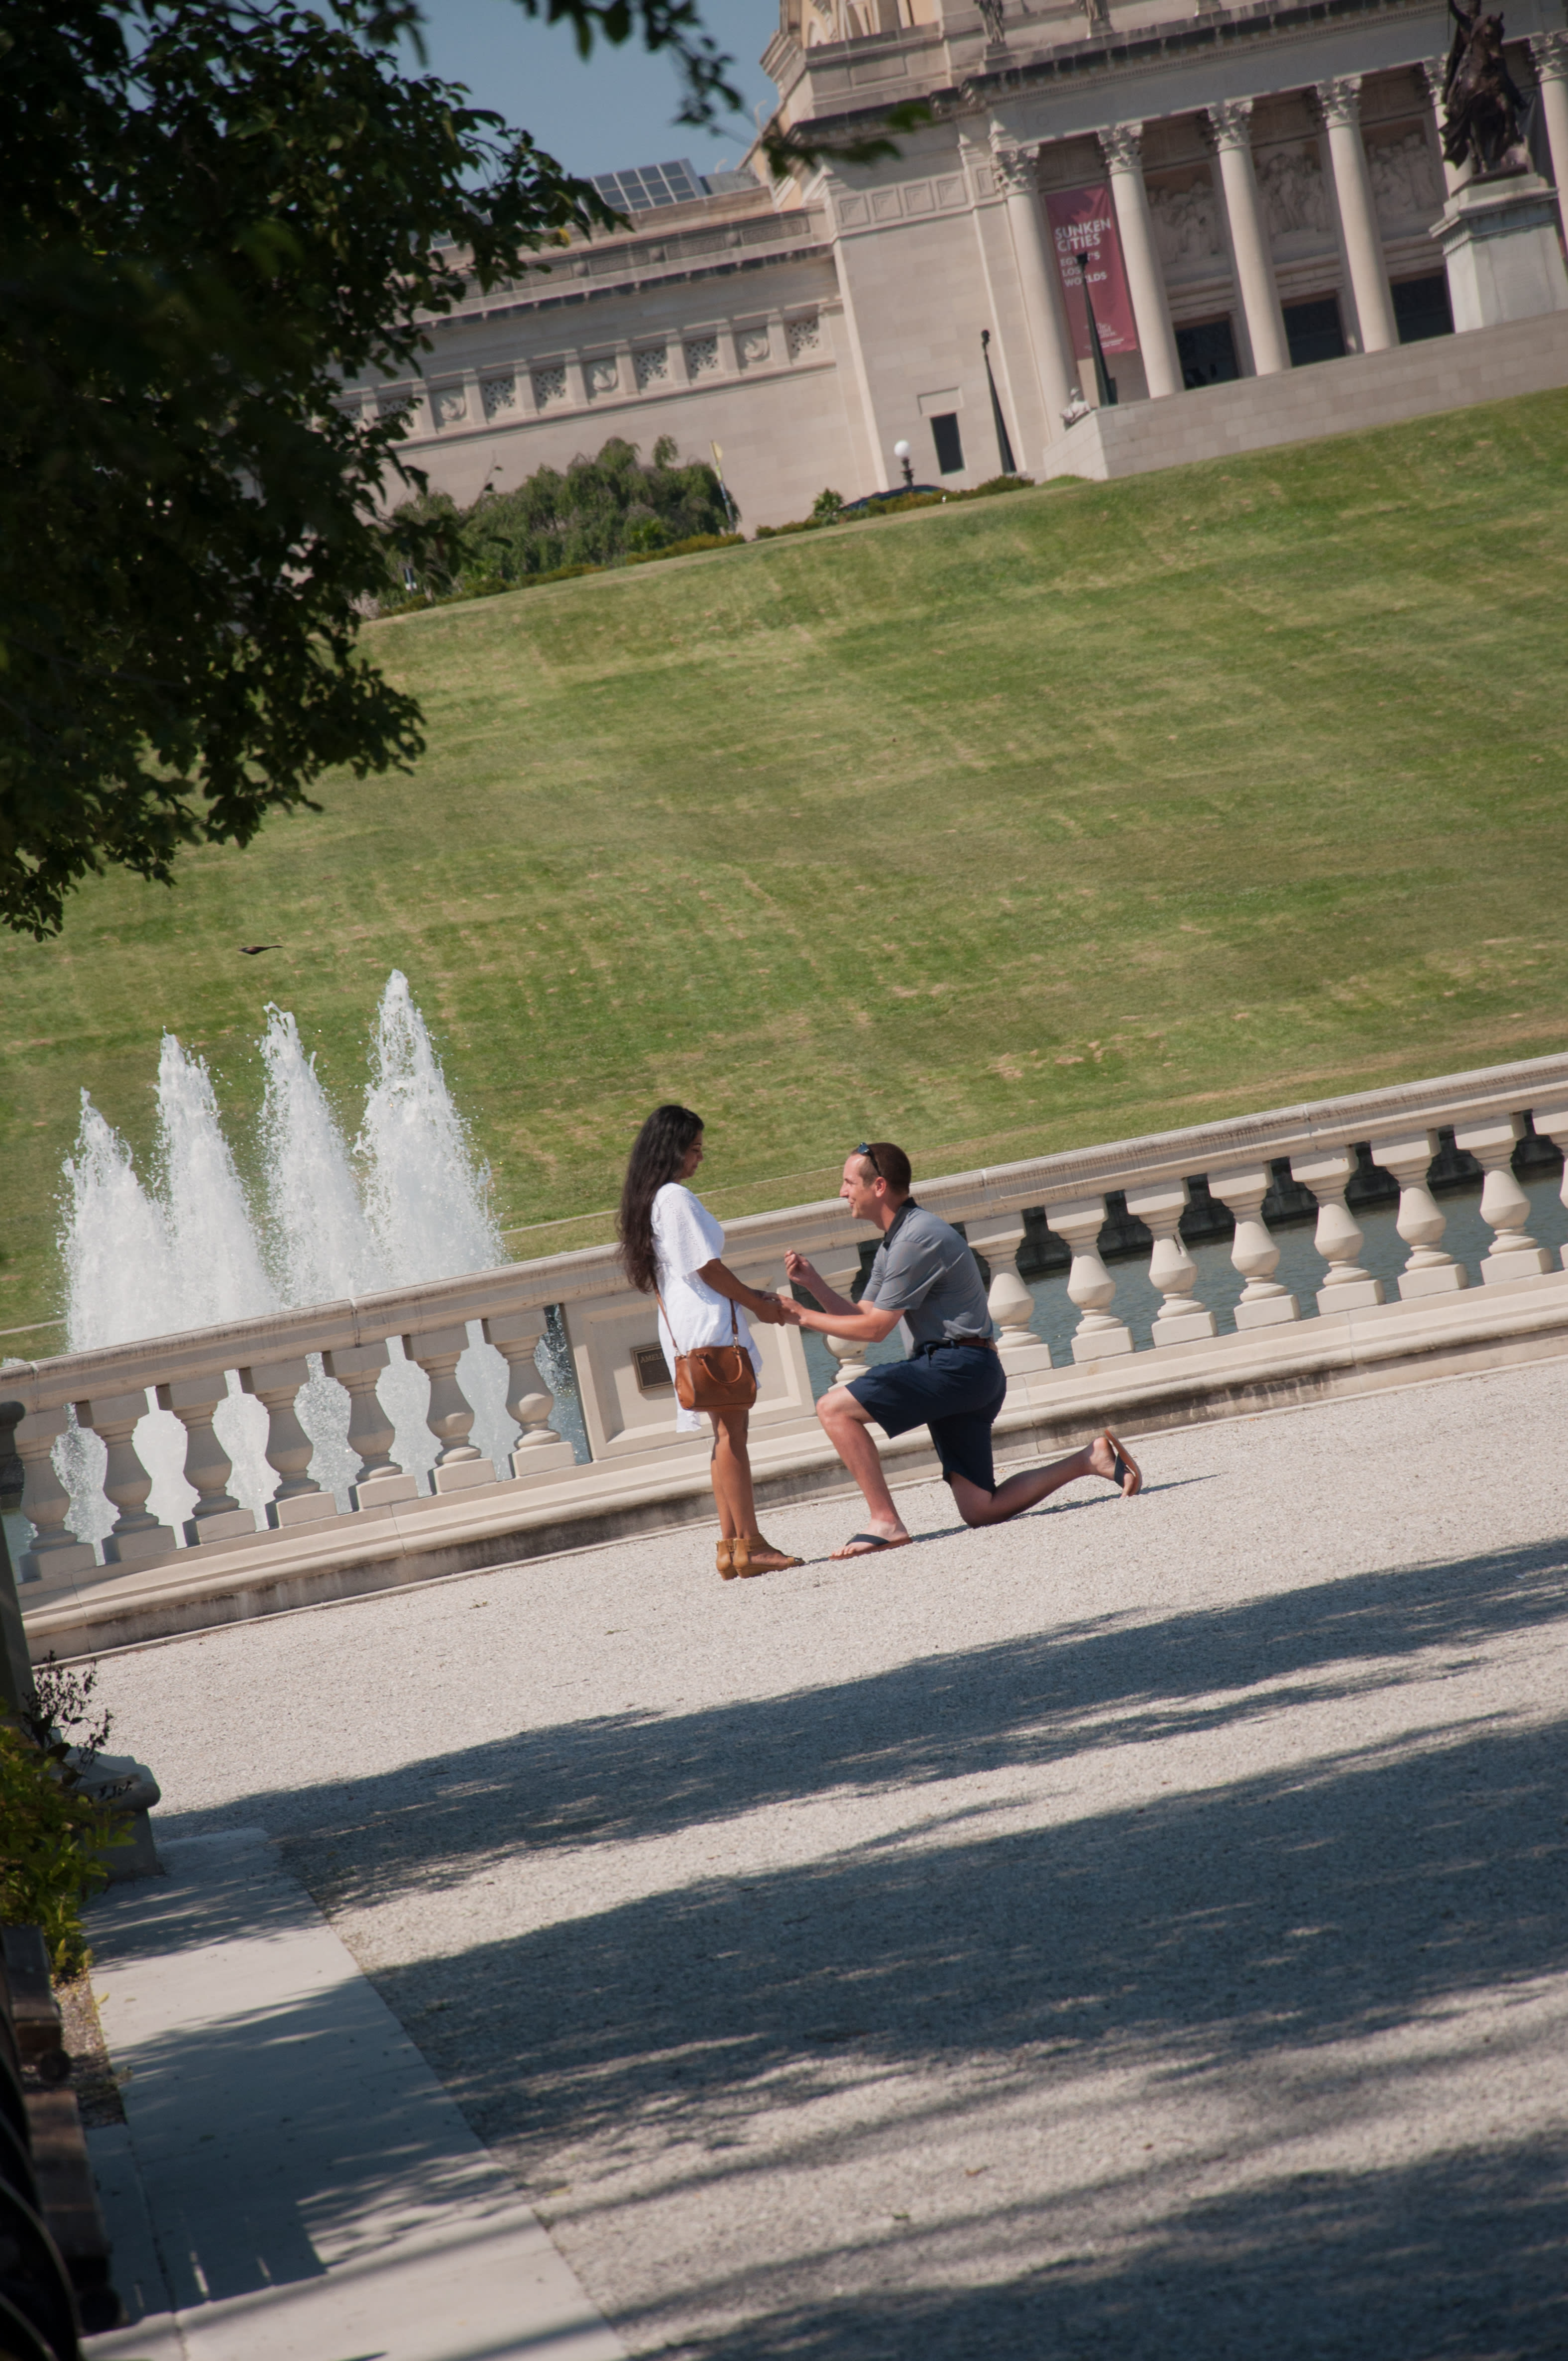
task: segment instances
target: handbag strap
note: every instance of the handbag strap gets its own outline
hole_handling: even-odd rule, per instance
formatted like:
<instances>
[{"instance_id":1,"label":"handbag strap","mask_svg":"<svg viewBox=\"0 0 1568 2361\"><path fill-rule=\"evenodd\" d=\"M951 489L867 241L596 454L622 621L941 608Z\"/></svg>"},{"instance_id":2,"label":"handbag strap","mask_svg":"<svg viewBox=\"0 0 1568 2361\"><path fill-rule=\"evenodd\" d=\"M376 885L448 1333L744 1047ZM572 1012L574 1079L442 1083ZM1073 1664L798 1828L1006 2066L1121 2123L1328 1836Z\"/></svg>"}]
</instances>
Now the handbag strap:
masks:
<instances>
[{"instance_id":1,"label":"handbag strap","mask_svg":"<svg viewBox=\"0 0 1568 2361\"><path fill-rule=\"evenodd\" d=\"M656 1283L654 1290L656 1301L672 1339L675 1344L677 1357L681 1357L681 1349L674 1336L674 1327ZM729 1298L731 1316L731 1345L739 1346L737 1306L734 1298Z\"/></svg>"}]
</instances>

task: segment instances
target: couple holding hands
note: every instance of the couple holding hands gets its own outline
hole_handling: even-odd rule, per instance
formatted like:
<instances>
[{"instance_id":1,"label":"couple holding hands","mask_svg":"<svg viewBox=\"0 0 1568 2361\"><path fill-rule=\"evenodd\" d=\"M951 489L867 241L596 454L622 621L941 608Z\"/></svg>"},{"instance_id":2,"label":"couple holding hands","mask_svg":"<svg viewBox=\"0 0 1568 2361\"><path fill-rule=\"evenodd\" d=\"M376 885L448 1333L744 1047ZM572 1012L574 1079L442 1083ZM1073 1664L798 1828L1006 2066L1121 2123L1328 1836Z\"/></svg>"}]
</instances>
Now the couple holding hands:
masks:
<instances>
[{"instance_id":1,"label":"couple holding hands","mask_svg":"<svg viewBox=\"0 0 1568 2361\"><path fill-rule=\"evenodd\" d=\"M991 1432L1007 1390L978 1265L962 1235L915 1202L908 1158L892 1142L861 1143L845 1160L840 1195L851 1215L881 1232L881 1240L859 1305L841 1296L796 1252L785 1256L788 1279L809 1292L821 1310L747 1287L723 1262L724 1230L689 1187L704 1157L702 1118L679 1104L663 1104L644 1123L629 1161L618 1224L622 1256L631 1285L660 1299L660 1340L673 1377L677 1355L738 1342L761 1367L747 1321L801 1326L868 1345L883 1341L902 1320L912 1341L907 1359L879 1364L853 1382L837 1384L817 1403L817 1419L866 1501L865 1527L832 1554L841 1559L876 1553L911 1540L885 1482L872 1424L892 1436L926 1423L961 1518L971 1527L1004 1522L1081 1476L1100 1476L1130 1499L1142 1488L1138 1466L1109 1430L1069 1458L995 1482ZM787 1568L803 1562L771 1545L758 1531L748 1453L746 1409L708 1411L713 1428L712 1483L719 1519L718 1571L726 1579ZM683 1432L701 1431L701 1415L683 1408L676 1423Z\"/></svg>"}]
</instances>

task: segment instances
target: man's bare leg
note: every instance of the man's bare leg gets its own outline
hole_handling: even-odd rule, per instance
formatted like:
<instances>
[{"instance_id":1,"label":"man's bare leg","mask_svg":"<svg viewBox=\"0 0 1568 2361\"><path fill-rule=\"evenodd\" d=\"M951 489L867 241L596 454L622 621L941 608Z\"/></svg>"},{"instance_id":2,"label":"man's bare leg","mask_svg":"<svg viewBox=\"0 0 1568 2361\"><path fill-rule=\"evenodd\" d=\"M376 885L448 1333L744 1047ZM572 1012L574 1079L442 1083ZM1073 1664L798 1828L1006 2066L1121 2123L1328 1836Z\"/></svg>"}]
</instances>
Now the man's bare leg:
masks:
<instances>
[{"instance_id":1,"label":"man's bare leg","mask_svg":"<svg viewBox=\"0 0 1568 2361\"><path fill-rule=\"evenodd\" d=\"M816 1414L833 1447L861 1489L866 1504L865 1530L891 1544L907 1543L911 1538L894 1506L883 1475L878 1448L868 1431L872 1416L841 1384L818 1400ZM872 1554L864 1544L841 1548L831 1554L837 1559L850 1558Z\"/></svg>"},{"instance_id":2,"label":"man's bare leg","mask_svg":"<svg viewBox=\"0 0 1568 2361\"><path fill-rule=\"evenodd\" d=\"M958 1510L967 1524L977 1527L1006 1522L1070 1482L1090 1475L1114 1481L1116 1452L1108 1432L1079 1452L1061 1461L1012 1477L990 1494L957 1473L948 1478Z\"/></svg>"}]
</instances>

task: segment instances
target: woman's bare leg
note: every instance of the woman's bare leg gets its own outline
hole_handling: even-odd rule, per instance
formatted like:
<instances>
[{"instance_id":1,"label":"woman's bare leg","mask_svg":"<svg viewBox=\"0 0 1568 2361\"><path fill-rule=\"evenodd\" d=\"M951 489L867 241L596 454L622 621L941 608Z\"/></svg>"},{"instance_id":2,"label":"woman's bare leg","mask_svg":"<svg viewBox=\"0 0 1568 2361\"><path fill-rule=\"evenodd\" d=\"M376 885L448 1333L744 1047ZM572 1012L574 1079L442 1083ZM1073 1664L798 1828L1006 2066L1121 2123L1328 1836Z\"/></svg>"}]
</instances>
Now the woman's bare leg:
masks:
<instances>
[{"instance_id":1,"label":"woman's bare leg","mask_svg":"<svg viewBox=\"0 0 1568 2361\"><path fill-rule=\"evenodd\" d=\"M756 1531L756 1515L747 1446L748 1412L743 1409L709 1412L714 1436L710 1473L722 1536L729 1540Z\"/></svg>"}]
</instances>

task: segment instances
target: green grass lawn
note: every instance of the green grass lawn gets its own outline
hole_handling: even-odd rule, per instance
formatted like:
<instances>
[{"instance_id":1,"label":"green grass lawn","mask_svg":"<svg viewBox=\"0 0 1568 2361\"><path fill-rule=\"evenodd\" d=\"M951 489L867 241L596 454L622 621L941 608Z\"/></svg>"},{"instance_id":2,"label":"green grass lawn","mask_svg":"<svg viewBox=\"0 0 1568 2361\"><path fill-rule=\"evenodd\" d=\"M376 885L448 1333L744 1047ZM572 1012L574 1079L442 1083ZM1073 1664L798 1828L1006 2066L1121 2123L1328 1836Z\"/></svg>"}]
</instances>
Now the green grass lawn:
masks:
<instances>
[{"instance_id":1,"label":"green grass lawn","mask_svg":"<svg viewBox=\"0 0 1568 2361\"><path fill-rule=\"evenodd\" d=\"M660 1096L689 1101L710 1123L706 1186L721 1213L824 1192L844 1148L869 1133L901 1138L931 1171L1563 1048L1568 906L1563 638L1568 522L1568 393L1552 393L1367 434L1105 486L1072 485L594 577L375 625L368 651L424 701L431 748L413 778L330 786L323 814L272 822L251 850L187 855L173 893L116 879L90 884L58 944L0 947L8 1141L0 1328L57 1312L53 1202L82 1086L144 1150L160 1029L204 1050L240 1139L261 1089L255 1043L268 995L294 1009L352 1127L374 1005L391 965L407 971L493 1172L503 1224L541 1224L611 1206L631 1128ZM520 1256L605 1235L598 1220L512 1237ZM251 962L235 946L275 938L285 950Z\"/></svg>"}]
</instances>

